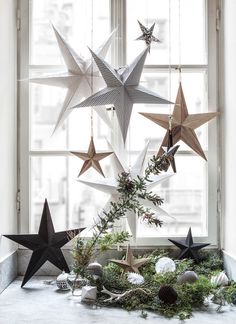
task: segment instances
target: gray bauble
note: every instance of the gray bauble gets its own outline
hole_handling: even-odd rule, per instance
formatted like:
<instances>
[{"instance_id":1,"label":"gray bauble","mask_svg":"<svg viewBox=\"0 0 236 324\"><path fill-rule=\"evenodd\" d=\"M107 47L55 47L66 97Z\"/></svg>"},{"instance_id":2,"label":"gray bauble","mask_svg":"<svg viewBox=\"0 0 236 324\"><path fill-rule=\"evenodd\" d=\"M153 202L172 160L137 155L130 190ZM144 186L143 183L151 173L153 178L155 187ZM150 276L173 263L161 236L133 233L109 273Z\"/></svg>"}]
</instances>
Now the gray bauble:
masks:
<instances>
[{"instance_id":1,"label":"gray bauble","mask_svg":"<svg viewBox=\"0 0 236 324\"><path fill-rule=\"evenodd\" d=\"M103 273L103 270L102 265L97 262L92 262L94 263L90 263L87 267L87 272L92 276L96 276L94 277L98 278L102 277Z\"/></svg>"},{"instance_id":2,"label":"gray bauble","mask_svg":"<svg viewBox=\"0 0 236 324\"><path fill-rule=\"evenodd\" d=\"M198 275L193 271L186 271L178 277L178 283L180 284L184 284L188 283L190 284L195 283L198 279Z\"/></svg>"}]
</instances>

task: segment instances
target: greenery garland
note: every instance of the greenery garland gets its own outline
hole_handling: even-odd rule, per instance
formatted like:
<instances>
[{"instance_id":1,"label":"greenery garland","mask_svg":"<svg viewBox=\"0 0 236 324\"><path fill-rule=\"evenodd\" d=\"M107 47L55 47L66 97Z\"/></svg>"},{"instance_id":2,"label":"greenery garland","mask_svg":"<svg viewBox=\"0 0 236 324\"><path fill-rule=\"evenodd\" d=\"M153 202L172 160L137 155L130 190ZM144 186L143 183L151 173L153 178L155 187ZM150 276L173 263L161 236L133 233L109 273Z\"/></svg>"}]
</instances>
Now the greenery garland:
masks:
<instances>
[{"instance_id":1,"label":"greenery garland","mask_svg":"<svg viewBox=\"0 0 236 324\"><path fill-rule=\"evenodd\" d=\"M230 282L228 286L222 287L218 287L211 283L211 277L216 274L222 271L223 267L223 263L220 251L213 252L201 251L201 262L196 265L192 259L175 260L176 266L176 271L163 274L157 274L155 270L155 264L163 256L173 257L173 252L169 252L160 250L156 250L150 254L144 256L149 258L150 262L141 269L141 274L145 279L144 283L138 286L130 283L127 279L127 275L123 273L117 265L110 263L103 270L103 277L95 281L90 278L91 283L96 285L100 291L97 304L103 306L109 306L120 307L127 310L141 310L141 317L147 317L147 311L155 312L168 318L177 317L181 320L187 319L191 317L194 310L201 308L206 309L210 300L218 305L217 312L227 303L236 305L236 282ZM175 289L178 295L177 303L170 305L162 302L158 297L159 288L164 285L169 285ZM199 279L194 283L179 284L178 277L187 270L195 271ZM100 292L103 286L110 291L116 293L123 293L128 290L132 291L126 296L118 300L106 301L107 296Z\"/></svg>"},{"instance_id":2,"label":"greenery garland","mask_svg":"<svg viewBox=\"0 0 236 324\"><path fill-rule=\"evenodd\" d=\"M167 152L160 157L153 156L145 172L145 176L132 179L129 173L123 172L118 178L118 189L119 197L117 203L111 202L109 211L104 210L102 214L98 215L98 219L93 228L93 233L91 239L86 239L79 237L75 239L73 251L74 265L74 270L76 274L89 279L91 285L96 285L98 289L98 297L97 304L100 305L121 307L127 310L141 310L141 317L147 318L147 311L152 311L169 318L176 316L182 320L191 317L193 310L200 307L206 306L206 300L210 298L214 302L218 304L218 311L225 303L236 304L236 282L231 282L227 287L217 287L211 283L210 277L223 270L223 265L222 258L219 251L214 253L201 252L201 262L196 264L191 260L176 260L176 271L167 273L160 275L155 272L155 265L158 259L164 256L168 256L173 257L171 253L164 251L158 250L145 257L149 258L150 262L142 267L141 274L144 278L144 283L138 286L130 283L127 279L127 277L117 265L111 263L103 269L103 276L95 280L87 271L88 265L98 252L105 251L114 245L123 243L129 239L129 233L124 231L115 233L111 231L115 222L125 216L127 211L132 210L140 217L149 224L153 224L160 227L163 223L155 216L149 208L144 208L139 201L140 198L149 200L155 205L160 205L164 202L158 195L147 191L147 182L151 181L150 174L157 175L161 172L167 170L169 164ZM177 302L171 305L163 303L158 297L159 288L164 285L168 285L174 288L178 295ZM191 270L196 272L199 278L195 283L189 284L180 284L177 279L179 275L187 270ZM102 291L104 287L112 293L117 294L122 294L122 298L109 300Z\"/></svg>"},{"instance_id":3,"label":"greenery garland","mask_svg":"<svg viewBox=\"0 0 236 324\"><path fill-rule=\"evenodd\" d=\"M127 211L131 210L135 213L150 225L161 226L162 222L154 215L150 208L146 208L141 204L139 199L149 200L154 206L163 204L163 199L151 192L147 191L147 183L153 181L149 178L151 174L156 175L163 171L167 170L169 164L168 157L169 159L168 153L165 153L160 157L153 156L145 171L145 177L138 176L134 179L126 172L121 173L118 177L118 189L119 197L117 203L111 202L109 211L103 210L102 214L98 215L98 219L93 228L93 233L92 238L87 240L80 237L76 239L72 253L73 253L74 265L73 267L76 274L84 276L86 275L86 269L91 259L94 258L98 250L104 251L114 244L121 244L128 240L129 236L129 232L122 231L118 233L111 232L115 222L125 216Z\"/></svg>"}]
</instances>

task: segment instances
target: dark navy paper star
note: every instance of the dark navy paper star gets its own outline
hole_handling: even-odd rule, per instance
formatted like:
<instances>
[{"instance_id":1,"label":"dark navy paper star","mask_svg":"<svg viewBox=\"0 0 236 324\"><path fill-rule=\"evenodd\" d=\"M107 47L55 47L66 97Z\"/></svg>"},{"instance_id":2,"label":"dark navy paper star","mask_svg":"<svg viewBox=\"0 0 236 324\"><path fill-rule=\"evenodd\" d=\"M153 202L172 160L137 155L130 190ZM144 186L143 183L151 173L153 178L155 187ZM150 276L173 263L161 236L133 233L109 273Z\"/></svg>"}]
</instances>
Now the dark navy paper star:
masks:
<instances>
[{"instance_id":1,"label":"dark navy paper star","mask_svg":"<svg viewBox=\"0 0 236 324\"><path fill-rule=\"evenodd\" d=\"M195 260L197 263L200 259L200 257L198 253L199 250L211 244L207 243L194 243L193 240L191 229L191 227L190 226L188 233L188 234L185 240L177 241L170 239L168 240L171 242L176 245L180 250L181 248L181 253L180 253L178 258L181 259L187 258L191 258Z\"/></svg>"},{"instance_id":2,"label":"dark navy paper star","mask_svg":"<svg viewBox=\"0 0 236 324\"><path fill-rule=\"evenodd\" d=\"M69 272L68 266L61 250L61 247L71 240L74 236L80 233L84 228L77 229L59 232L55 232L47 200L45 200L44 206L39 229L38 234L14 235L4 235L4 236L29 249L33 251L32 255L25 274L21 287L23 287L30 279L41 267L46 261L50 262L62 271ZM68 235L71 233L73 235Z\"/></svg>"}]
</instances>

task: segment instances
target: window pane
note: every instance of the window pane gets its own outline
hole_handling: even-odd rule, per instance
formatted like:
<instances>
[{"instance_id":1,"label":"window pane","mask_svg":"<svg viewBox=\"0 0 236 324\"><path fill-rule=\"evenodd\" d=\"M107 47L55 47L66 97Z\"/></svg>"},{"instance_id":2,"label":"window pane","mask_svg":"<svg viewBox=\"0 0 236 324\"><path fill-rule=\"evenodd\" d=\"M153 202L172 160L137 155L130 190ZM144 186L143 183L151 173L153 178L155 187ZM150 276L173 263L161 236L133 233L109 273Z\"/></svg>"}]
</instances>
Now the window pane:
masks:
<instances>
[{"instance_id":1,"label":"window pane","mask_svg":"<svg viewBox=\"0 0 236 324\"><path fill-rule=\"evenodd\" d=\"M43 85L31 84L30 87L30 105L31 109L30 118L31 129L30 127L31 150L74 150L87 149L85 146L91 135L91 108L81 108L72 110L69 116L66 120L63 125L59 127L55 133L53 133L55 125L65 97L66 91L60 88ZM110 139L110 132L109 128L93 109L93 127L94 135L98 141L104 141L104 138ZM103 110L111 124L114 122L114 116L110 111L106 111L104 106Z\"/></svg>"},{"instance_id":2,"label":"window pane","mask_svg":"<svg viewBox=\"0 0 236 324\"><path fill-rule=\"evenodd\" d=\"M164 223L162 228L157 228L151 227L139 220L138 233L138 237L181 236L185 236L190 225L195 235L207 235L207 163L202 159L198 157L177 155L176 157L177 173L173 176L164 182L163 182L153 190L164 199L164 203L160 207L175 219L159 215Z\"/></svg>"},{"instance_id":3,"label":"window pane","mask_svg":"<svg viewBox=\"0 0 236 324\"><path fill-rule=\"evenodd\" d=\"M71 155L70 157L57 156L31 157L31 232L37 232L42 212L44 199L47 198L50 208L56 231L86 226L92 226L94 220L105 205L109 196L80 183L76 179L83 163L80 159ZM108 157L100 162L102 168L105 175L109 176L111 173L110 165L112 160ZM92 168L80 179L86 179L91 181L99 177Z\"/></svg>"},{"instance_id":4,"label":"window pane","mask_svg":"<svg viewBox=\"0 0 236 324\"><path fill-rule=\"evenodd\" d=\"M165 0L127 0L127 56L128 62L134 58L145 46L144 41L136 41L134 40L142 34L137 21L138 20L147 27L151 27L152 23L156 23L153 34L160 40L160 43L152 43L150 55L147 56L146 64L204 64L206 63L206 44L205 13L205 0L170 0L171 6L170 32L169 29L169 1ZM169 56L169 43L172 44L170 49L171 59ZM180 20L180 35L179 32L179 18ZM179 14L179 3L180 5L180 17ZM169 42L169 36L171 38Z\"/></svg>"},{"instance_id":5,"label":"window pane","mask_svg":"<svg viewBox=\"0 0 236 324\"><path fill-rule=\"evenodd\" d=\"M90 1L78 0L31 0L30 3L31 10L30 45L30 64L53 65L63 64L63 61L59 51L54 33L51 24L54 24L55 26L63 36L73 47L77 52L87 56L88 52L87 46L96 47L100 45L100 43L104 41L104 35L109 35L110 25L109 0Z\"/></svg>"}]
</instances>

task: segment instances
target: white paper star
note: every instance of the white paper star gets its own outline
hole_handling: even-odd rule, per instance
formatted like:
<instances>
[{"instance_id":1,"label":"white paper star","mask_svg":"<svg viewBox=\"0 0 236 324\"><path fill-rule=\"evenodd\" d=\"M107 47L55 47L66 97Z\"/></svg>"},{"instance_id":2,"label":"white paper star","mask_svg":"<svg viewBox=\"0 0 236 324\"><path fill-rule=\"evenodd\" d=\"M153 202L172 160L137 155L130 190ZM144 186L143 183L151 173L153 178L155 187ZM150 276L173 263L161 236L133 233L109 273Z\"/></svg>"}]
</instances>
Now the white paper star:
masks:
<instances>
[{"instance_id":1,"label":"white paper star","mask_svg":"<svg viewBox=\"0 0 236 324\"><path fill-rule=\"evenodd\" d=\"M34 83L65 88L67 88L67 93L55 126L54 131L60 126L72 110L69 109L86 97L91 95L91 91L96 91L103 86L103 81L96 66L91 62L91 58L85 59L80 56L76 53L59 33L53 25L54 31L57 39L58 45L64 60L67 68L66 72L47 75L46 77L36 78L29 79ZM110 46L116 30L114 30L103 44L96 51L100 56L105 57ZM96 107L95 110L108 126L111 127L111 123L107 113L104 107Z\"/></svg>"},{"instance_id":2,"label":"white paper star","mask_svg":"<svg viewBox=\"0 0 236 324\"><path fill-rule=\"evenodd\" d=\"M119 194L117 190L118 184L116 178L107 178L91 181L83 180L79 179L78 181L95 189L103 192L111 196L104 209L105 210L110 207L110 202L118 202ZM114 154L112 155L115 157L117 172L117 176L122 172L129 172L132 178L136 178L139 174L139 177L142 173L149 143L147 143L142 151L141 151L134 164L131 168L128 168L118 157L115 151L109 143L109 149L112 149ZM128 211L126 214L127 220L134 240L136 239L137 221L137 215L132 211ZM166 174L150 177L151 182L146 183L148 192L161 182L172 176L174 174L168 174L164 173ZM168 213L158 206L154 206L150 201L146 200L140 199L140 202L146 207L151 208L156 211L160 215L164 216L171 217Z\"/></svg>"},{"instance_id":3,"label":"white paper star","mask_svg":"<svg viewBox=\"0 0 236 324\"><path fill-rule=\"evenodd\" d=\"M127 133L131 115L133 106L133 104L137 103L160 104L169 104L170 102L157 94L139 85L140 79L147 53L149 48L147 47L131 64L121 69L116 70L103 59L90 50L93 57L105 81L107 86L103 89L92 95L80 103L75 105L73 108L106 105L114 105L124 142L126 139Z\"/></svg>"}]
</instances>

